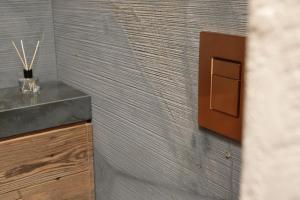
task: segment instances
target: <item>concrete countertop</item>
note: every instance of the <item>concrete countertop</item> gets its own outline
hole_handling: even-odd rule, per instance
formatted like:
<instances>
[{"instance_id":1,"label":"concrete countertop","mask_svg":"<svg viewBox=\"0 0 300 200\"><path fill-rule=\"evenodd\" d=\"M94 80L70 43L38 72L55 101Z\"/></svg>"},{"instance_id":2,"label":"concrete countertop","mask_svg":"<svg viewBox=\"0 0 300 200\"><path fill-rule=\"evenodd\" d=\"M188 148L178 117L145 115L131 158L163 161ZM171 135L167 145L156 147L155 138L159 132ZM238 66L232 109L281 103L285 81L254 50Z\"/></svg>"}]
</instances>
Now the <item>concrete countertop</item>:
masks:
<instances>
[{"instance_id":1,"label":"concrete countertop","mask_svg":"<svg viewBox=\"0 0 300 200\"><path fill-rule=\"evenodd\" d=\"M45 129L67 124L90 120L91 118L91 97L88 95L61 82L52 81L52 82L41 83L41 90L39 94L32 95L22 94L20 91L19 87L8 88L0 89L0 138L12 136L23 133Z\"/></svg>"}]
</instances>

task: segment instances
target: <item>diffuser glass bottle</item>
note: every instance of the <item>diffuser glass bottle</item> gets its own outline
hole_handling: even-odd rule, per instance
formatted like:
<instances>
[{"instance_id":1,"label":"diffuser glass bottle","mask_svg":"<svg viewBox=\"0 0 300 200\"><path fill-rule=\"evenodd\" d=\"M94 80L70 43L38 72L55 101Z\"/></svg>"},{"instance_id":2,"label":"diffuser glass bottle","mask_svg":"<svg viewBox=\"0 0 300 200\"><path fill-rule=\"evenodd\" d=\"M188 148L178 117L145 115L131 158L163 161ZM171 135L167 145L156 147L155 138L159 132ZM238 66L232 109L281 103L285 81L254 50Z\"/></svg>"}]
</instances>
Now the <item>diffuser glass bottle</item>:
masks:
<instances>
[{"instance_id":1,"label":"diffuser glass bottle","mask_svg":"<svg viewBox=\"0 0 300 200\"><path fill-rule=\"evenodd\" d=\"M32 59L30 64L27 63L27 60L23 43L22 39L21 42L22 54L21 56L20 52L14 42L13 40L12 43L23 65L23 70L24 78L20 78L19 81L19 85L22 92L23 93L35 93L39 92L40 88L38 85L38 80L37 78L33 78L33 75L32 66L34 62L38 50L39 44L39 40L37 43Z\"/></svg>"},{"instance_id":2,"label":"diffuser glass bottle","mask_svg":"<svg viewBox=\"0 0 300 200\"><path fill-rule=\"evenodd\" d=\"M33 73L31 68L31 70L25 70L25 69L23 70L24 78L19 78L19 85L22 93L35 93L39 92L40 88L38 84L38 79L33 77Z\"/></svg>"}]
</instances>

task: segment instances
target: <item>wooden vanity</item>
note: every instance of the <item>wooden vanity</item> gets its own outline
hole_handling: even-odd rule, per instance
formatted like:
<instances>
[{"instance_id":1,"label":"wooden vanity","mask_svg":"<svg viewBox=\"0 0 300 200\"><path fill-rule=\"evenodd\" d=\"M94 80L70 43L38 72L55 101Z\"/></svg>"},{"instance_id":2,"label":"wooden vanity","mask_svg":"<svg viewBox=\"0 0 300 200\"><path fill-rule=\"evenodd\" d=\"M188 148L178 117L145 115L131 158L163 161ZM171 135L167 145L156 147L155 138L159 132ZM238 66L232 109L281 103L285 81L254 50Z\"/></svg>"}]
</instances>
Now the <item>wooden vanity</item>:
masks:
<instances>
[{"instance_id":1,"label":"wooden vanity","mask_svg":"<svg viewBox=\"0 0 300 200\"><path fill-rule=\"evenodd\" d=\"M19 199L26 200L46 200L50 199L57 200L61 199L84 200L90 200L94 199L93 159L92 136L92 128L90 123L82 123L44 131L29 133L23 136L7 139L0 141L0 199L7 200L15 200Z\"/></svg>"},{"instance_id":2,"label":"wooden vanity","mask_svg":"<svg viewBox=\"0 0 300 200\"><path fill-rule=\"evenodd\" d=\"M20 133L14 132L12 128L7 128L8 131L4 132L4 126L9 127L8 125L0 124L0 133L6 137L1 137L0 142L0 200L95 200L94 190L93 159L92 125L87 118L91 118L90 112L86 117L81 118L72 112L72 117L68 118L69 120L64 119L62 125L43 129ZM33 110L27 110L28 116L34 118L34 112L38 111L32 107ZM59 101L65 105L68 105L67 101L70 100L74 101L74 98L67 98L66 101ZM43 126L52 121L47 119L44 124L39 122L39 126ZM72 101L69 105L73 106L78 104ZM6 115L9 119L9 114L2 112L0 114ZM79 107L84 110L83 106L86 102ZM81 98L75 98L77 102ZM47 116L51 115L50 111ZM41 106L37 109L41 110ZM16 118L15 123L18 123ZM64 108L59 106L60 109Z\"/></svg>"}]
</instances>

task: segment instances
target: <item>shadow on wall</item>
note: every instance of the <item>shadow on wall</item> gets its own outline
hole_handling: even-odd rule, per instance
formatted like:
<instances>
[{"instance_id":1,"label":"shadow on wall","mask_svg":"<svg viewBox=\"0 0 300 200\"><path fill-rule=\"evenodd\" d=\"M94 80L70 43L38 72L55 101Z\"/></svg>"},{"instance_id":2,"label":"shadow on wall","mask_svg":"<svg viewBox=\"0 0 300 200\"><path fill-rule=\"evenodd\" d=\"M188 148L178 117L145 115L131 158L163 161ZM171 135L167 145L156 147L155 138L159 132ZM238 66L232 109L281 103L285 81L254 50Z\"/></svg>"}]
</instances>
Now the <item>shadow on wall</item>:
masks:
<instances>
[{"instance_id":1,"label":"shadow on wall","mask_svg":"<svg viewBox=\"0 0 300 200\"><path fill-rule=\"evenodd\" d=\"M123 1L111 1L101 0L84 3L83 1L53 0L57 60L60 79L89 93L93 98L93 116L97 199L164 199L238 199L240 162L240 150L239 145L198 128L197 117L197 93L199 32L203 30L218 31L228 33L245 34L247 5L246 1L169 1L159 2ZM232 153L231 159L225 159L226 150Z\"/></svg>"},{"instance_id":2,"label":"shadow on wall","mask_svg":"<svg viewBox=\"0 0 300 200\"><path fill-rule=\"evenodd\" d=\"M118 169L124 174L130 175L133 179L144 181L146 185L150 183L159 187L172 188L172 186L180 188L183 190L192 190L196 194L200 191L205 191L206 181L201 165L205 163L205 157L202 148L197 148L197 145L201 146L202 137L194 131L198 126L194 123L189 123L197 118L194 110L186 110L184 107L195 104L192 97L193 91L190 83L191 75L189 68L186 64L185 46L179 46L175 43L171 41L172 37L165 36L168 23L168 17L176 15L185 11L174 8L184 8L184 3L180 3L166 7L161 6L160 3L153 4L151 11L147 11L153 15L151 18L139 15L130 4L111 3L106 5L108 9L112 11L112 18L119 27L119 37L127 36L125 45L129 47L130 55L134 63L131 67L138 72L141 80L137 83L145 87L141 89L148 93L149 106L153 113L149 110L150 116L143 120L144 112L141 116L139 109L134 109L127 110L131 116L136 116L141 119L140 123L133 119L131 123L144 124L145 130L137 126L138 131L135 135L131 135L132 139L139 138L155 145L146 144L139 147L141 148L149 146L152 150L145 148L145 155L148 161L143 158L139 162L146 162L143 171L139 170L139 166L131 166L130 169ZM145 121L150 119L157 122L155 128L150 126L146 127ZM173 38L185 39L187 34L183 31ZM182 28L187 28L187 21L181 20ZM106 26L104 30L108 33L115 31ZM143 44L142 49L134 49L135 46L139 46ZM143 153L137 148L135 154ZM184 124L178 123L181 120ZM136 96L137 100L141 96ZM135 130L130 130L131 134ZM158 138L152 138L152 135ZM145 135L141 134L146 131Z\"/></svg>"}]
</instances>

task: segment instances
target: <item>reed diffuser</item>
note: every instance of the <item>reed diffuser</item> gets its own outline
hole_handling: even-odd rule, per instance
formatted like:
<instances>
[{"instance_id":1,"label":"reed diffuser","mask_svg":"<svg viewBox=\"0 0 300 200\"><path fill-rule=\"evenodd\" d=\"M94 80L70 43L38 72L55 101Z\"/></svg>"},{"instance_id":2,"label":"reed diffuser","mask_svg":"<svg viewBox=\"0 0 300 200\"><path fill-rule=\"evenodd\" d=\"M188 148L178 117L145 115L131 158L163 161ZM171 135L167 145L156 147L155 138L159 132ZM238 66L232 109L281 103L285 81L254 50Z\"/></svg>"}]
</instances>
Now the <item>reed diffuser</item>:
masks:
<instances>
[{"instance_id":1,"label":"reed diffuser","mask_svg":"<svg viewBox=\"0 0 300 200\"><path fill-rule=\"evenodd\" d=\"M38 41L30 64L28 64L24 46L22 39L20 42L21 44L22 55L13 40L12 43L17 53L17 54L23 65L23 70L24 78L19 79L19 83L22 93L27 93L31 92L36 93L38 92L40 88L38 85L38 79L33 77L33 72L32 67L36 57L37 51L38 53L39 45L40 41Z\"/></svg>"}]
</instances>

